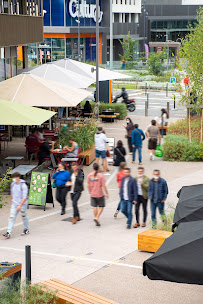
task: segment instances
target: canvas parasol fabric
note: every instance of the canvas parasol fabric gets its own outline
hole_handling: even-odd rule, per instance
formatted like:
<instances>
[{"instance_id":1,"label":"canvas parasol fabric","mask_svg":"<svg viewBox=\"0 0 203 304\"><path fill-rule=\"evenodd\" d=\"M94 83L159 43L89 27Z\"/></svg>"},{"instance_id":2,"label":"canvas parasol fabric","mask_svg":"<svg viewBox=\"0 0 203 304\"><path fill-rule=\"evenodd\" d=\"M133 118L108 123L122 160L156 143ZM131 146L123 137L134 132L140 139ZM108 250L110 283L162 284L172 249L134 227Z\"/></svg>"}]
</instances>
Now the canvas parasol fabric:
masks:
<instances>
[{"instance_id":1,"label":"canvas parasol fabric","mask_svg":"<svg viewBox=\"0 0 203 304\"><path fill-rule=\"evenodd\" d=\"M54 115L55 115L55 112L50 111L37 108L23 105L3 100L0 100L0 124L3 125L40 125L49 119Z\"/></svg>"},{"instance_id":2,"label":"canvas parasol fabric","mask_svg":"<svg viewBox=\"0 0 203 304\"><path fill-rule=\"evenodd\" d=\"M31 106L46 107L72 107L77 105L89 95L88 91L71 87L49 80L34 75L28 74L22 74L1 82L0 83L0 98L6 100L14 102Z\"/></svg>"},{"instance_id":3,"label":"canvas parasol fabric","mask_svg":"<svg viewBox=\"0 0 203 304\"><path fill-rule=\"evenodd\" d=\"M94 79L91 77L84 75L79 74L64 68L57 65L56 65L54 61L51 65L51 63L41 65L36 67L29 71L30 74L43 78L53 81L58 82L62 84L70 86L74 88L88 88L93 82L94 84Z\"/></svg>"},{"instance_id":4,"label":"canvas parasol fabric","mask_svg":"<svg viewBox=\"0 0 203 304\"><path fill-rule=\"evenodd\" d=\"M203 220L203 184L197 184L199 185L184 186L179 193L179 199L178 203L176 207L174 218L174 223L173 227L177 226L178 225L182 222L186 222L193 221Z\"/></svg>"},{"instance_id":5,"label":"canvas parasol fabric","mask_svg":"<svg viewBox=\"0 0 203 304\"><path fill-rule=\"evenodd\" d=\"M83 76L90 77L94 79L94 83L96 80L96 73L91 71L93 69L95 69L95 66L81 62L70 59L62 59L64 60L55 61L53 64L57 65L64 68L68 70L79 74ZM125 79L133 77L120 73L108 70L103 68L99 68L99 81L111 80L116 79Z\"/></svg>"},{"instance_id":6,"label":"canvas parasol fabric","mask_svg":"<svg viewBox=\"0 0 203 304\"><path fill-rule=\"evenodd\" d=\"M203 251L203 221L197 221L195 222L181 223L178 228L171 237L167 238L163 244L158 250L157 252L144 262L143 267L143 275L152 280L161 280L182 283L198 284L203 285L203 265L202 261Z\"/></svg>"}]
</instances>

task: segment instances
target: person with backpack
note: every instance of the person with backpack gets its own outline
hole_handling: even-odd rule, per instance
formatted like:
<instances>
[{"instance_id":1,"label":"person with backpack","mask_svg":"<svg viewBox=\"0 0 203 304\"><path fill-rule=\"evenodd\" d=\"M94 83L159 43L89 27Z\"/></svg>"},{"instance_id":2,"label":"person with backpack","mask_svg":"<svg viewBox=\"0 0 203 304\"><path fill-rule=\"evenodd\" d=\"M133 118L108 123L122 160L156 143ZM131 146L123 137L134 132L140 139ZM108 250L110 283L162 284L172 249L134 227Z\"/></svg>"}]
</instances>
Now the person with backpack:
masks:
<instances>
[{"instance_id":1,"label":"person with backpack","mask_svg":"<svg viewBox=\"0 0 203 304\"><path fill-rule=\"evenodd\" d=\"M9 239L12 233L16 218L19 212L21 213L22 221L23 219L24 229L21 235L27 235L29 232L29 221L27 213L27 205L28 191L28 187L25 182L21 177L20 173L16 172L14 173L13 173L11 177L12 177L13 181L11 185L11 203L10 215L8 223L8 227L7 231L3 236L8 239Z\"/></svg>"},{"instance_id":2,"label":"person with backpack","mask_svg":"<svg viewBox=\"0 0 203 304\"><path fill-rule=\"evenodd\" d=\"M73 208L73 216L72 223L75 224L78 222L76 221L80 221L80 216L78 206L78 201L80 197L82 192L84 189L83 185L84 179L84 174L83 170L79 168L78 164L75 161L71 166L72 171L71 178L71 182L72 184L70 193L71 195L72 204Z\"/></svg>"},{"instance_id":3,"label":"person with backpack","mask_svg":"<svg viewBox=\"0 0 203 304\"><path fill-rule=\"evenodd\" d=\"M116 148L114 148L114 152L115 160L113 165L116 166L120 166L121 161L122 162L125 162L126 160L125 161L126 152L125 148L123 146L123 142L120 140L118 140Z\"/></svg>"},{"instance_id":4,"label":"person with backpack","mask_svg":"<svg viewBox=\"0 0 203 304\"><path fill-rule=\"evenodd\" d=\"M94 209L94 219L96 226L101 226L99 220L101 213L102 213L105 206L105 195L108 200L108 191L106 187L106 181L103 175L104 174L99 173L100 168L98 164L94 163L93 167L94 171L88 175L87 182L88 189L91 197L91 205Z\"/></svg>"},{"instance_id":5,"label":"person with backpack","mask_svg":"<svg viewBox=\"0 0 203 304\"><path fill-rule=\"evenodd\" d=\"M142 165L142 143L145 139L145 135L143 131L144 130L139 129L139 125L137 124L134 125L134 130L132 132L132 144L133 150L132 163L135 163L135 160L136 150L138 150L139 160L139 165Z\"/></svg>"}]
</instances>

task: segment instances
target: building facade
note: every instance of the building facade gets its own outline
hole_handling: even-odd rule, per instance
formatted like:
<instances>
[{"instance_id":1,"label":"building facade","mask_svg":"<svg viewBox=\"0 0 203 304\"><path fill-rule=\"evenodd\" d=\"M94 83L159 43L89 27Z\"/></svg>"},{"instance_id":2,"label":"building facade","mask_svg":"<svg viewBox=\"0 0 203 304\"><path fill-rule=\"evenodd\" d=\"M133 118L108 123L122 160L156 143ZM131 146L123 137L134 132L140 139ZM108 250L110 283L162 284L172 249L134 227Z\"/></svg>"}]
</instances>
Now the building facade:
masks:
<instances>
[{"instance_id":1,"label":"building facade","mask_svg":"<svg viewBox=\"0 0 203 304\"><path fill-rule=\"evenodd\" d=\"M151 47L151 50L157 50L164 47L168 43L170 46L170 56L176 54L182 38L189 32L188 27L189 24L193 24L196 20L196 13L199 7L203 5L203 0L142 0L142 12L140 16L140 20L139 35L145 38L146 43ZM140 44L140 49L143 53L144 49L144 38ZM144 14L144 9L146 10Z\"/></svg>"},{"instance_id":2,"label":"building facade","mask_svg":"<svg viewBox=\"0 0 203 304\"><path fill-rule=\"evenodd\" d=\"M43 41L43 5L41 1L35 0L31 1L21 0L8 0L6 1L1 1L0 4L0 81L7 79L16 75L18 68L27 68L27 44L30 43ZM21 52L20 56L22 57L22 66L18 66L17 53L17 46L21 46L20 50Z\"/></svg>"},{"instance_id":3,"label":"building facade","mask_svg":"<svg viewBox=\"0 0 203 304\"><path fill-rule=\"evenodd\" d=\"M44 43L29 45L28 58L36 63L40 61L43 63L66 58L78 59L78 30L80 33L80 56L83 61L95 61L96 57L96 17L95 19L96 0L69 0L44 0ZM123 52L119 40L123 38L123 35L127 35L129 30L134 39L138 39L137 26L141 9L141 0L112 0L113 22L114 44L114 60L119 60L119 54ZM99 51L99 63L106 63L109 59L109 52L110 38L109 34L110 18L110 0L100 0L100 18L99 22L100 26Z\"/></svg>"}]
</instances>

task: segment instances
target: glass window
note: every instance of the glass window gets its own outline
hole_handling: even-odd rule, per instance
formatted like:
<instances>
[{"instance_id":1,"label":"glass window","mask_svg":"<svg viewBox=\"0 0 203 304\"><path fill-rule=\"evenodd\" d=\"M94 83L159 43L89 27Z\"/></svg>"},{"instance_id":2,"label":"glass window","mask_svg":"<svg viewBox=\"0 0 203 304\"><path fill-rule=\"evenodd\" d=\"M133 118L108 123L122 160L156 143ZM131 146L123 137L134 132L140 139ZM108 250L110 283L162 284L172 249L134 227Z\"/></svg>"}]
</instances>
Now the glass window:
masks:
<instances>
[{"instance_id":1,"label":"glass window","mask_svg":"<svg viewBox=\"0 0 203 304\"><path fill-rule=\"evenodd\" d=\"M45 13L44 11L44 26L49 26L51 25L50 20L50 0L43 0L43 10L47 12Z\"/></svg>"},{"instance_id":2,"label":"glass window","mask_svg":"<svg viewBox=\"0 0 203 304\"><path fill-rule=\"evenodd\" d=\"M37 45L35 44L30 44L29 43L27 52L28 54L28 67L32 67L38 64L38 59L37 61L38 56L38 52Z\"/></svg>"},{"instance_id":3,"label":"glass window","mask_svg":"<svg viewBox=\"0 0 203 304\"><path fill-rule=\"evenodd\" d=\"M0 59L0 82L4 80L5 80L5 68L4 59Z\"/></svg>"},{"instance_id":4,"label":"glass window","mask_svg":"<svg viewBox=\"0 0 203 304\"><path fill-rule=\"evenodd\" d=\"M10 63L10 58L6 58L5 60L6 64L6 79L8 79L12 77L12 71Z\"/></svg>"},{"instance_id":5,"label":"glass window","mask_svg":"<svg viewBox=\"0 0 203 304\"><path fill-rule=\"evenodd\" d=\"M64 0L51 0L51 26L64 26Z\"/></svg>"},{"instance_id":6,"label":"glass window","mask_svg":"<svg viewBox=\"0 0 203 304\"><path fill-rule=\"evenodd\" d=\"M63 38L52 38L52 61L61 60L59 59L64 59L65 57L65 39Z\"/></svg>"}]
</instances>

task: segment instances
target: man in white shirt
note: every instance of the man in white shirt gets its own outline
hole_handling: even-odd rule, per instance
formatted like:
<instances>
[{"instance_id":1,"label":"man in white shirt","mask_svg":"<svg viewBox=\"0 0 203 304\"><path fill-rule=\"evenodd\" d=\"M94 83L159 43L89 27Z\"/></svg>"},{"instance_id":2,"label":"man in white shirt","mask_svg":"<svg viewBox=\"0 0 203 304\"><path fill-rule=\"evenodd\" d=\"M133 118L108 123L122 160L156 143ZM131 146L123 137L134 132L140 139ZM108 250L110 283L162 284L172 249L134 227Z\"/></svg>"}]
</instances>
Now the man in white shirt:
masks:
<instances>
[{"instance_id":1,"label":"man in white shirt","mask_svg":"<svg viewBox=\"0 0 203 304\"><path fill-rule=\"evenodd\" d=\"M98 131L95 135L95 145L96 161L97 165L99 162L100 157L101 157L103 161L103 165L104 171L105 173L109 171L109 169L107 167L106 150L106 143L108 143L108 141L106 135L105 135L102 127L98 127Z\"/></svg>"}]
</instances>

